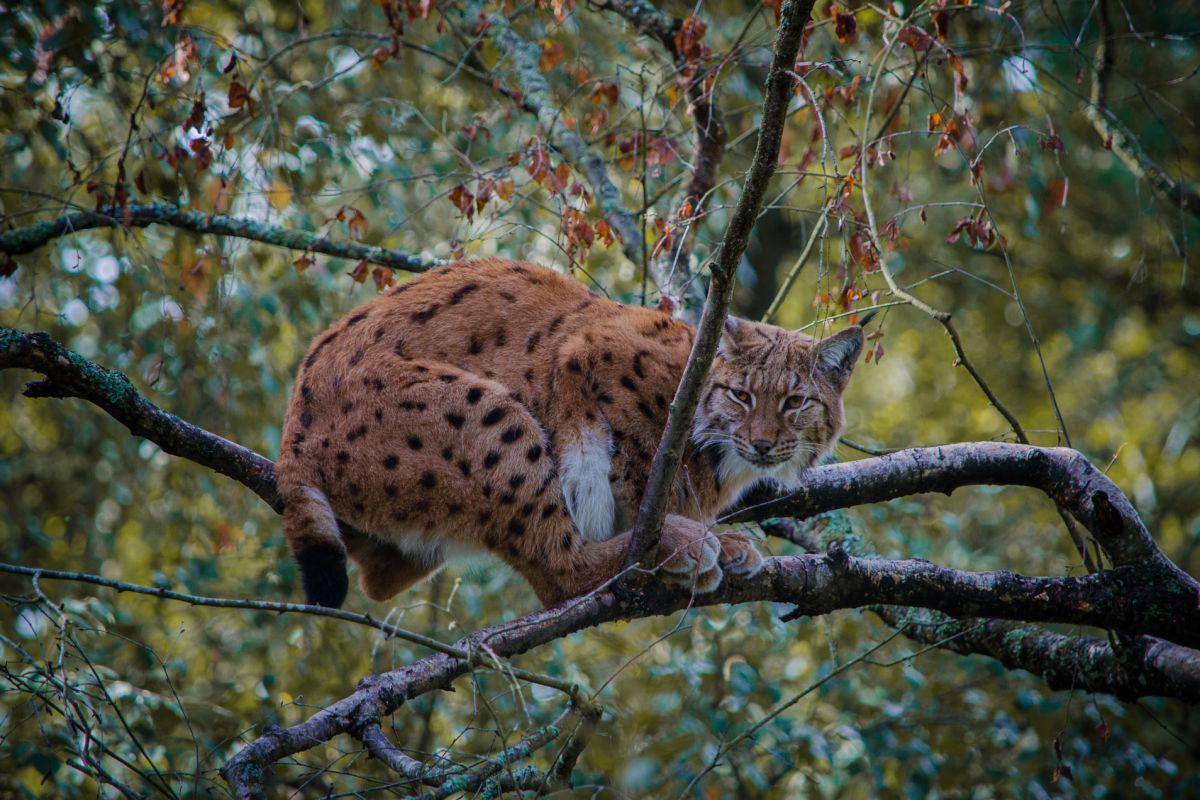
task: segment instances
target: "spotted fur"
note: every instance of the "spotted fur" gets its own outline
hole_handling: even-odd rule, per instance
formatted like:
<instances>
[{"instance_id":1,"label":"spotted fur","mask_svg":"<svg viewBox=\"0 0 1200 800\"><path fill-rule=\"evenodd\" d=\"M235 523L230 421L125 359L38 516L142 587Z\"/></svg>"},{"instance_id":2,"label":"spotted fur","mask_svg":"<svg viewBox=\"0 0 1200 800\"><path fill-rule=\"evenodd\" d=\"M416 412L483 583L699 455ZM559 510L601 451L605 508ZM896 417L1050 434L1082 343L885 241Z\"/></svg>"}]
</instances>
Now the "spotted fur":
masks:
<instances>
[{"instance_id":1,"label":"spotted fur","mask_svg":"<svg viewBox=\"0 0 1200 800\"><path fill-rule=\"evenodd\" d=\"M553 603L591 589L620 569L632 521L669 406L695 336L695 330L659 311L621 305L591 293L579 283L533 264L484 259L439 268L374 299L317 337L304 359L286 415L276 478L285 503L285 529L310 601L337 607L345 599L345 558L360 564L359 584L370 598L384 600L439 568L449 557L486 551L506 561L527 579L543 603ZM702 591L714 589L724 573L753 574L762 560L746 536L711 534L711 521L753 483L765 479L789 482L833 444L842 424L841 395L863 340L858 327L819 343L806 336L747 322L731 321L704 392L659 549L660 568ZM778 405L796 394L815 400L800 410Z\"/></svg>"}]
</instances>

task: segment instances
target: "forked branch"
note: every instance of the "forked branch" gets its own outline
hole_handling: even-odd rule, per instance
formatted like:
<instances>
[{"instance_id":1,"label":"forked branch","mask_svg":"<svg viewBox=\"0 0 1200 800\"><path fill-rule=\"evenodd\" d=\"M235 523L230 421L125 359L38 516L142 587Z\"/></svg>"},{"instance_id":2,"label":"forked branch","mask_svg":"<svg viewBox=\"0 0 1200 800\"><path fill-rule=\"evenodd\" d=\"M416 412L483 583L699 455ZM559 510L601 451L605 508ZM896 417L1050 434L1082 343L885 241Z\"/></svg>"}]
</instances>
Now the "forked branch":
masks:
<instances>
[{"instance_id":1,"label":"forked branch","mask_svg":"<svg viewBox=\"0 0 1200 800\"><path fill-rule=\"evenodd\" d=\"M985 618L956 619L938 611L910 607L879 605L868 608L882 621L914 642L964 655L981 655L994 659L1008 669L1028 671L1044 680L1050 688L1105 693L1129 700L1150 695L1170 696L1194 703L1200 702L1200 652L1145 635L1122 641L1119 652L1109 639L1080 635L1064 635L1033 624ZM856 555L876 556L866 539L853 533L853 522L840 511L801 522L790 519L773 520L762 525L765 533L792 541L812 553L842 546Z\"/></svg>"},{"instance_id":2,"label":"forked branch","mask_svg":"<svg viewBox=\"0 0 1200 800\"><path fill-rule=\"evenodd\" d=\"M748 244L750 233L762 207L767 186L776 169L788 104L792 95L793 69L805 28L809 21L815 0L789 0L782 6L779 30L765 87L762 115L755 154L738 202L714 260L710 262L711 282L695 340L678 387L670 406L667 423L653 459L631 538L627 561L630 565L642 562L657 546L665 516L667 499L675 480L689 434L703 384L715 355L732 296L736 269Z\"/></svg>"}]
</instances>

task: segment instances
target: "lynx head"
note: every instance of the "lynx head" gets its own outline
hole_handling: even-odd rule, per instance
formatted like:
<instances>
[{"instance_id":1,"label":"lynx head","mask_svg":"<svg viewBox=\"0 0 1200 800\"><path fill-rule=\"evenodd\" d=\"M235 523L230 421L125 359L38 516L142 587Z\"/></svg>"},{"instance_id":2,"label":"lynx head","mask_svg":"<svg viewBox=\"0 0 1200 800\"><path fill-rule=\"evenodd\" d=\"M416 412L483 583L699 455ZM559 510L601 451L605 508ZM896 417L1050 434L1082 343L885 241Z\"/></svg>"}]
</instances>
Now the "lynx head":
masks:
<instances>
[{"instance_id":1,"label":"lynx head","mask_svg":"<svg viewBox=\"0 0 1200 800\"><path fill-rule=\"evenodd\" d=\"M856 325L822 340L777 327L728 317L722 339L702 395L691 438L700 450L715 449L720 455L719 477L742 486L761 480L773 480L786 484L793 483L800 473L832 450L843 426L842 395L864 343L862 328Z\"/></svg>"}]
</instances>

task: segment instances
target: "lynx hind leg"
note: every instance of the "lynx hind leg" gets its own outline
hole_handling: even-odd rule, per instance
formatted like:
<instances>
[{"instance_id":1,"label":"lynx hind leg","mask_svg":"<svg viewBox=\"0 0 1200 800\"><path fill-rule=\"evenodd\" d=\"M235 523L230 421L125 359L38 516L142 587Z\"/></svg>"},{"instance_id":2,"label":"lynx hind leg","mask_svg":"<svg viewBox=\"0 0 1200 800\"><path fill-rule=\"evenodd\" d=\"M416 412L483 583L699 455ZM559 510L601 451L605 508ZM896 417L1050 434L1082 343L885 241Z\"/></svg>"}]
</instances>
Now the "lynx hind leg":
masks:
<instances>
[{"instance_id":1,"label":"lynx hind leg","mask_svg":"<svg viewBox=\"0 0 1200 800\"><path fill-rule=\"evenodd\" d=\"M588 541L601 542L611 538L615 533L616 505L609 478L613 451L611 435L606 426L593 425L583 429L573 441L564 441L560 457L560 478L565 502L569 513L581 535Z\"/></svg>"},{"instance_id":2,"label":"lynx hind leg","mask_svg":"<svg viewBox=\"0 0 1200 800\"><path fill-rule=\"evenodd\" d=\"M444 565L439 552L407 553L388 543L360 533L343 528L343 535L350 558L359 566L359 587L370 600L378 602L388 600L438 571Z\"/></svg>"},{"instance_id":3,"label":"lynx hind leg","mask_svg":"<svg viewBox=\"0 0 1200 800\"><path fill-rule=\"evenodd\" d=\"M346 552L333 511L325 494L312 486L300 485L283 491L285 532L293 557L299 566L306 602L333 608L342 606L348 591L348 578L346 570Z\"/></svg>"},{"instance_id":4,"label":"lynx hind leg","mask_svg":"<svg viewBox=\"0 0 1200 800\"><path fill-rule=\"evenodd\" d=\"M398 358L364 365L350 379L373 388L373 394L349 407L330 432L329 494L340 518L402 554L389 553L382 565L372 566L369 552L362 557L364 590L383 596L433 570L442 558L489 551L517 569L541 596L561 597L580 569L582 540L567 516L550 446L538 421L504 385L447 363Z\"/></svg>"}]
</instances>

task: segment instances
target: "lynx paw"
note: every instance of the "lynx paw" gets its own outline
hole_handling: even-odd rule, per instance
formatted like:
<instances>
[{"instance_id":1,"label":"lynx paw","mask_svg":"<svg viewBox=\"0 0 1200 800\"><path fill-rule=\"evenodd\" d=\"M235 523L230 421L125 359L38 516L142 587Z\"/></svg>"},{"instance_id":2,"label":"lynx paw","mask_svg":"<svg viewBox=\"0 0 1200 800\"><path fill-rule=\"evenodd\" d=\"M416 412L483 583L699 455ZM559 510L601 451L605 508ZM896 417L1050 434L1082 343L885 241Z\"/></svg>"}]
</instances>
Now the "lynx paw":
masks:
<instances>
[{"instance_id":1,"label":"lynx paw","mask_svg":"<svg viewBox=\"0 0 1200 800\"><path fill-rule=\"evenodd\" d=\"M668 516L664 523L658 551L658 556L663 578L669 582L683 584L699 594L714 591L720 584L723 574L718 562L721 551L720 541L703 524L679 516Z\"/></svg>"},{"instance_id":2,"label":"lynx paw","mask_svg":"<svg viewBox=\"0 0 1200 800\"><path fill-rule=\"evenodd\" d=\"M744 577L750 577L760 572L765 563L764 558L757 549L755 539L743 533L730 532L719 535L720 547L719 565L725 573L733 576Z\"/></svg>"}]
</instances>

